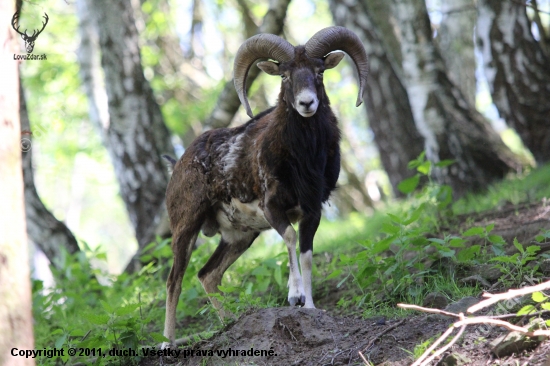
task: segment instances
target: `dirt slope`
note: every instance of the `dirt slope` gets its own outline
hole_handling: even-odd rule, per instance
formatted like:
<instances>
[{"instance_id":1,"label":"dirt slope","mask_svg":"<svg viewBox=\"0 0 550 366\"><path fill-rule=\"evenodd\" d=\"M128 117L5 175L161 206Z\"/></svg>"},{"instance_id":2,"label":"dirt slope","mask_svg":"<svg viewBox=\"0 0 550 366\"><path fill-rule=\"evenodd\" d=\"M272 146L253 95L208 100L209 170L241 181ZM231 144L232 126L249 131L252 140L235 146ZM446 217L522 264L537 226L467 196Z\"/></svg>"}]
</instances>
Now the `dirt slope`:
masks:
<instances>
[{"instance_id":1,"label":"dirt slope","mask_svg":"<svg viewBox=\"0 0 550 366\"><path fill-rule=\"evenodd\" d=\"M331 311L283 307L252 311L244 315L211 338L181 349L180 357L164 360L164 362L182 366L201 365L364 365L358 354L360 350L373 365L410 365L414 361L412 354L415 347L428 339L441 334L447 329L452 320L436 315L428 315L412 312L409 318L386 321L382 319L365 319L335 316ZM475 327L469 327L459 342L452 349L453 359L446 357L439 365L519 365L550 366L550 341L544 341L533 349L512 354L499 359L492 352L491 341L507 332L497 327L488 328L482 333ZM544 201L537 204L506 207L470 218L470 226L495 224L494 234L501 235L510 243L516 236L521 243L528 244L545 228L550 228L550 204ZM156 365L159 361L143 360L142 365ZM487 308L486 313L493 310Z\"/></svg>"}]
</instances>

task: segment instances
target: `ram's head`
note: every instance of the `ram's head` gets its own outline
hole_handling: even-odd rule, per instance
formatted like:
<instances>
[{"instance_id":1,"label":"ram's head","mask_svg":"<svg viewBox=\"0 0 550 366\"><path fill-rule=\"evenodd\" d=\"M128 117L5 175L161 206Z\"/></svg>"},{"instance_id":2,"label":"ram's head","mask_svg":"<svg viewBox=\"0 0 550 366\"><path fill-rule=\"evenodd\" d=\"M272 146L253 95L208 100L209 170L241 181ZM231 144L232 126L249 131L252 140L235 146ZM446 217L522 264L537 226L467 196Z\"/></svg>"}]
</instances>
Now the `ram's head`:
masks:
<instances>
[{"instance_id":1,"label":"ram's head","mask_svg":"<svg viewBox=\"0 0 550 366\"><path fill-rule=\"evenodd\" d=\"M294 46L280 37L270 34L260 34L250 38L240 47L235 58L234 69L234 83L241 102L246 109L248 116L253 117L251 109L248 102L246 90L246 79L251 66L259 59L265 59L256 65L268 74L280 76L282 80L281 92L284 101L304 117L310 117L315 114L321 99L324 95L323 72L338 65L344 55L340 50L348 54L354 62L358 71L360 84L356 106L362 104L362 96L368 73L368 60L363 46L360 40L354 33L343 27L334 26L323 29L318 32L303 46Z\"/></svg>"}]
</instances>

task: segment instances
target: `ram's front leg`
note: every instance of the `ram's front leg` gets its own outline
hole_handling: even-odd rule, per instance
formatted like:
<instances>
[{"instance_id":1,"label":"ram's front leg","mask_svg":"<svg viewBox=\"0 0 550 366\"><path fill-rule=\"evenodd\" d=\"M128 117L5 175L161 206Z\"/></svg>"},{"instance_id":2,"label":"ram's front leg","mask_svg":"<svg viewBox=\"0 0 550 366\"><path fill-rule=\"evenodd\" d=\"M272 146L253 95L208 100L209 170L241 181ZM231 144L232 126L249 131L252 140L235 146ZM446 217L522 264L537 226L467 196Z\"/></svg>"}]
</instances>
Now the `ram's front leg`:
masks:
<instances>
[{"instance_id":1,"label":"ram's front leg","mask_svg":"<svg viewBox=\"0 0 550 366\"><path fill-rule=\"evenodd\" d=\"M300 240L300 265L302 273L303 283L305 294L305 301L304 308L315 308L312 297L312 263L313 239L320 222L321 212L318 213L312 213L305 216L300 222L299 230Z\"/></svg>"},{"instance_id":2,"label":"ram's front leg","mask_svg":"<svg viewBox=\"0 0 550 366\"><path fill-rule=\"evenodd\" d=\"M283 238L288 250L289 256L289 262L290 270L288 286L289 287L288 300L291 306L305 305L306 298L303 284L298 265L298 261L296 253L296 247L297 237L296 232L292 226L286 214L286 210L280 208L273 202L268 202L266 205L265 216L270 224Z\"/></svg>"},{"instance_id":3,"label":"ram's front leg","mask_svg":"<svg viewBox=\"0 0 550 366\"><path fill-rule=\"evenodd\" d=\"M290 306L303 306L306 302L306 295L301 275L300 274L296 252L296 232L290 223L289 223L282 235L288 250L289 256L289 265L290 269L288 285L289 288L288 299Z\"/></svg>"}]
</instances>

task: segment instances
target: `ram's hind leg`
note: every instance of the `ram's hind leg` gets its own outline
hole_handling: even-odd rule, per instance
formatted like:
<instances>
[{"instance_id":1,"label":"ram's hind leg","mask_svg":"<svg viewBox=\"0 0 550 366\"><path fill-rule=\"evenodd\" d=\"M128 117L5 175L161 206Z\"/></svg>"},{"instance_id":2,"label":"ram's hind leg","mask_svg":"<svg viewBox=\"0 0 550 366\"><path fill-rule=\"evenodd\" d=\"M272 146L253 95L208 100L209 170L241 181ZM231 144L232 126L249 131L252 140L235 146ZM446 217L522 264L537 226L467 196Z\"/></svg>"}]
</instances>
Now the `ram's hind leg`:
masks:
<instances>
[{"instance_id":1,"label":"ram's hind leg","mask_svg":"<svg viewBox=\"0 0 550 366\"><path fill-rule=\"evenodd\" d=\"M224 273L251 245L259 233L255 232L228 232L222 231L222 237L215 251L201 270L199 271L198 276L204 289L207 294L220 293L218 287L221 283ZM224 310L222 304L214 297L210 297L210 301L218 313L222 323L225 323L224 319L234 315Z\"/></svg>"},{"instance_id":2,"label":"ram's hind leg","mask_svg":"<svg viewBox=\"0 0 550 366\"><path fill-rule=\"evenodd\" d=\"M172 267L167 280L166 312L164 334L170 341L173 345L175 338L176 310L181 290L182 280L189 262L200 228L205 216L205 211L201 205L197 205L196 209L192 214L188 211L176 219L173 215L170 217L173 228L173 237L172 248L174 260Z\"/></svg>"},{"instance_id":3,"label":"ram's hind leg","mask_svg":"<svg viewBox=\"0 0 550 366\"><path fill-rule=\"evenodd\" d=\"M182 280L191 256L191 253L198 234L198 229L194 232L188 232L180 236L176 240L178 241L173 245L174 257L174 262L168 277L167 284L166 312L165 321L164 336L169 339L172 344L174 343L175 337L176 310L181 290Z\"/></svg>"}]
</instances>

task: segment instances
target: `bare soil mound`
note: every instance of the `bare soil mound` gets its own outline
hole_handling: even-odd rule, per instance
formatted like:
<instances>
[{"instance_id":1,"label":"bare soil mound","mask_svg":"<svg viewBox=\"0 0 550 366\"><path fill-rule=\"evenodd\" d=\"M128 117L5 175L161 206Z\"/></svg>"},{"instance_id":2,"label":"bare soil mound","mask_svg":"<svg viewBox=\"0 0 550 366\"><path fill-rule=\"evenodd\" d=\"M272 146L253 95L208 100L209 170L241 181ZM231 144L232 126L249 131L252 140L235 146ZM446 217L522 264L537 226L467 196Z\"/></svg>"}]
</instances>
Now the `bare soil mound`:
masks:
<instances>
[{"instance_id":1,"label":"bare soil mound","mask_svg":"<svg viewBox=\"0 0 550 366\"><path fill-rule=\"evenodd\" d=\"M450 322L445 319L437 319L424 323L421 316L402 321L396 320L387 323L380 319L359 319L348 317L333 317L330 313L317 309L307 309L284 307L278 308L262 309L242 316L235 322L210 339L196 344L184 350L177 360L180 365L349 365L362 364L358 352L364 350L371 340L377 339L374 347L367 351L372 362L376 364L384 361L411 360L405 349L412 349L417 342L421 342L445 331ZM393 327L389 337L377 338L377 335L396 324L400 323L398 327ZM254 351L271 351L269 355L254 356ZM211 355L204 355L204 351L212 351Z\"/></svg>"},{"instance_id":2,"label":"bare soil mound","mask_svg":"<svg viewBox=\"0 0 550 366\"><path fill-rule=\"evenodd\" d=\"M181 349L178 357L163 362L180 366L203 365L365 365L357 353L361 351L372 365L400 366L413 364L416 347L431 338L440 336L449 326L453 320L437 315L427 315L414 312L407 318L386 321L382 319L365 319L346 316L338 316L324 310L283 307L250 311L212 337ZM467 329L462 337L441 360L437 365L517 365L550 366L550 340L545 341L523 350L514 350L506 356L498 358L494 353L495 339L509 332L497 327L484 327L483 331L473 326ZM509 244L515 238L525 245L532 243L535 236L545 229L550 229L550 205L545 199L539 203L503 207L491 212L461 217L465 228L495 223L494 234L503 236ZM340 298L334 293L325 294L324 298L315 299L316 303L330 308ZM157 365L158 361L149 360L142 360L141 365ZM539 243L543 252L550 249L550 243ZM484 315L495 311L494 307L476 315ZM549 279L544 277L538 280L544 281ZM510 251L516 250L510 245Z\"/></svg>"},{"instance_id":3,"label":"bare soil mound","mask_svg":"<svg viewBox=\"0 0 550 366\"><path fill-rule=\"evenodd\" d=\"M416 346L429 339L440 335L450 326L451 320L437 315L413 315L409 318L393 320L386 322L381 319L361 319L349 317L336 317L322 310L285 307L258 310L244 315L210 339L202 341L181 350L179 357L164 362L180 366L211 365L352 365L365 365L358 354L360 350L372 365L405 366L414 363L413 353ZM546 341L534 348L525 351L514 353L499 359L492 352L491 342L508 332L496 327L484 330L482 335L473 327L466 331L461 341L452 348L452 353L447 353L438 365L517 365L550 366L550 341Z\"/></svg>"}]
</instances>

